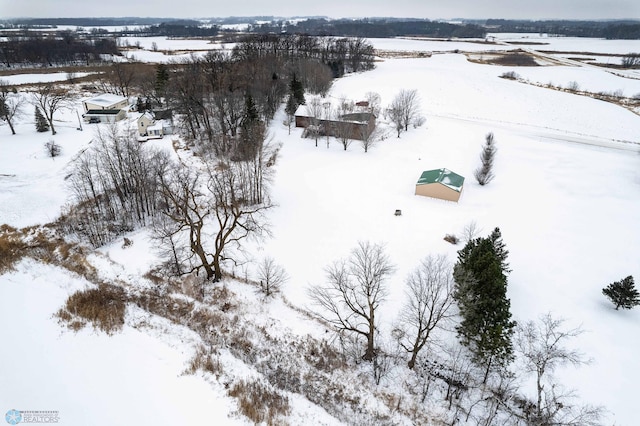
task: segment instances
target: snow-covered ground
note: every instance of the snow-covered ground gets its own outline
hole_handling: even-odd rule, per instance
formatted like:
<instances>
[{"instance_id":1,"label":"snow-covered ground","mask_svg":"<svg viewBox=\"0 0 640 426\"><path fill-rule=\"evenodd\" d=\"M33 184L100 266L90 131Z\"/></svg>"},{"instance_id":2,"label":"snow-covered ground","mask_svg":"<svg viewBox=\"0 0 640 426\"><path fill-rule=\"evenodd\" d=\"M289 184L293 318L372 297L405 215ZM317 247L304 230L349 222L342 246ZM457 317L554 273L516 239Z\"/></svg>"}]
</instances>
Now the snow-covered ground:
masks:
<instances>
[{"instance_id":1,"label":"snow-covered ground","mask_svg":"<svg viewBox=\"0 0 640 426\"><path fill-rule=\"evenodd\" d=\"M629 275L640 278L638 218L640 214L640 117L621 107L582 96L550 90L499 78L502 73L512 70L531 80L562 85L574 81L586 90L640 93L640 81L620 78L593 67L503 67L470 63L460 54L443 54L424 59L388 59L378 63L375 70L336 80L330 95L360 100L369 91L378 91L385 106L400 89L418 89L426 124L397 138L392 134L365 154L355 140L345 153L339 143L324 144L301 138L299 128L289 133L280 116L271 125L274 141L282 143L272 193L277 206L270 215L273 237L251 250L256 258L270 254L292 276L283 292L297 306L308 306L306 286L323 282L323 267L346 254L361 240L384 243L397 269L391 281L389 300L382 308L382 331L387 333L403 299L404 278L428 254L445 254L454 262L458 248L442 240L446 233L459 233L465 225L475 220L485 233L500 226L510 256L509 297L514 318L524 322L548 311L588 331L572 342L594 362L577 370L562 370L563 385L577 389L584 402L604 405L610 412L607 424L636 425L634 389L640 378L634 359L640 347L633 338L640 329L640 310L616 311L600 292L608 284ZM59 410L62 425L117 424L121 415L143 424L226 424L239 419L227 417L232 404L220 389L192 376L180 376L190 351L182 348L191 337L187 331L175 328L162 337L129 327L111 337L93 331L65 332L51 317L71 292L89 284L54 268L24 261L11 273L0 276L1 323L0 341L17 343L0 346L0 361L5 367L0 382L0 409ZM58 136L35 133L31 110L17 127L18 135L11 136L7 126L0 127L0 222L20 227L54 220L69 195L64 183L68 164L77 152L89 146L95 124L77 132L75 111L59 114ZM413 196L415 183L423 170L445 167L467 177L463 194L458 204ZM153 260L142 233L135 235L137 252L123 252L110 245L102 251L133 277L144 273ZM494 181L482 188L472 178L486 133L493 132L498 149ZM63 155L53 160L46 157L42 145L51 138L63 146ZM406 50L437 50L419 42L394 40L386 46L407 45ZM589 39L582 48L578 51L592 51ZM375 48L386 49L381 41L374 40Z\"/></svg>"},{"instance_id":2,"label":"snow-covered ground","mask_svg":"<svg viewBox=\"0 0 640 426\"><path fill-rule=\"evenodd\" d=\"M558 37L535 33L490 33L486 36L515 44L522 42L524 46L533 48L537 50L561 52L587 52L607 54L618 54L622 55L640 51L640 40L615 40L572 37ZM528 43L536 43L531 45Z\"/></svg>"},{"instance_id":3,"label":"snow-covered ground","mask_svg":"<svg viewBox=\"0 0 640 426\"><path fill-rule=\"evenodd\" d=\"M4 76L0 76L0 80L7 83L9 85L16 85L36 83L44 83L61 81L65 81L69 79L69 73L63 72L53 72L51 73L29 73ZM80 72L82 73L74 73L73 78L80 78L89 75L89 73Z\"/></svg>"}]
</instances>

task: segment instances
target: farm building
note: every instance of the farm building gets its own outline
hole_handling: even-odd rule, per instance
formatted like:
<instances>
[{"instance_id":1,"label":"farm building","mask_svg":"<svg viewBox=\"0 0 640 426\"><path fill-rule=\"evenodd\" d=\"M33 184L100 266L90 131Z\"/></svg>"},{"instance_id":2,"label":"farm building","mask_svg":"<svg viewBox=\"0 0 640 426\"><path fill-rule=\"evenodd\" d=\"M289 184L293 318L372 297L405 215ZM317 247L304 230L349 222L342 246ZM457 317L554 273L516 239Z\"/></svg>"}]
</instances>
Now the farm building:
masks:
<instances>
[{"instance_id":1,"label":"farm building","mask_svg":"<svg viewBox=\"0 0 640 426\"><path fill-rule=\"evenodd\" d=\"M320 134L324 136L337 136L340 134L348 134L350 139L361 140L371 135L376 126L376 116L370 112L356 112L343 115L335 119L330 119L314 118L309 114L305 105L301 105L295 113L295 126L301 128L317 127Z\"/></svg>"},{"instance_id":2,"label":"farm building","mask_svg":"<svg viewBox=\"0 0 640 426\"><path fill-rule=\"evenodd\" d=\"M97 96L83 101L83 106L86 114L87 113L92 110L118 110L120 109L125 110L129 108L129 102L127 98L118 95L106 93Z\"/></svg>"},{"instance_id":3,"label":"farm building","mask_svg":"<svg viewBox=\"0 0 640 426\"><path fill-rule=\"evenodd\" d=\"M85 122L95 123L96 122L111 123L122 120L126 117L126 111L123 109L93 109L86 111L82 116Z\"/></svg>"},{"instance_id":4,"label":"farm building","mask_svg":"<svg viewBox=\"0 0 640 426\"><path fill-rule=\"evenodd\" d=\"M444 168L424 171L416 184L415 194L450 201L458 202L463 189L464 181L464 177Z\"/></svg>"}]
</instances>

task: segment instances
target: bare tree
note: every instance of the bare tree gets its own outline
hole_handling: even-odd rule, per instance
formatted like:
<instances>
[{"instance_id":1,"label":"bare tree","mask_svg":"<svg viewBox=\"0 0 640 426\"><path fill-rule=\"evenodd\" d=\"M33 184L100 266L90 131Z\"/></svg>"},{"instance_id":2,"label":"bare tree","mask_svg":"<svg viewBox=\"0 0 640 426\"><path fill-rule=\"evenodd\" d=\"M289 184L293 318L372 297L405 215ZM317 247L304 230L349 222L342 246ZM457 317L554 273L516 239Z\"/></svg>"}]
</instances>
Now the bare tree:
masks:
<instances>
[{"instance_id":1,"label":"bare tree","mask_svg":"<svg viewBox=\"0 0 640 426\"><path fill-rule=\"evenodd\" d=\"M376 92L370 91L365 94L365 99L368 104L368 108L369 112L370 112L376 116L379 116L381 107L381 96Z\"/></svg>"},{"instance_id":2,"label":"bare tree","mask_svg":"<svg viewBox=\"0 0 640 426\"><path fill-rule=\"evenodd\" d=\"M323 107L322 103L318 97L314 97L306 103L306 110L309 123L306 130L310 134L314 137L315 141L315 146L318 147L318 139L320 134L320 130L321 118L323 114Z\"/></svg>"},{"instance_id":3,"label":"bare tree","mask_svg":"<svg viewBox=\"0 0 640 426\"><path fill-rule=\"evenodd\" d=\"M20 117L24 103L24 98L18 94L11 92L8 82L0 79L0 121L5 121L9 125L12 135L16 134L14 126L14 119Z\"/></svg>"},{"instance_id":4,"label":"bare tree","mask_svg":"<svg viewBox=\"0 0 640 426\"><path fill-rule=\"evenodd\" d=\"M638 53L630 53L628 54L623 56L621 62L621 66L624 68L635 68L639 66L640 66L640 54Z\"/></svg>"},{"instance_id":5,"label":"bare tree","mask_svg":"<svg viewBox=\"0 0 640 426\"><path fill-rule=\"evenodd\" d=\"M400 346L411 355L407 366L413 369L420 351L425 347L436 328L442 326L442 322L452 316L450 309L453 303L453 287L452 266L443 255L435 256L429 255L421 263L408 277L406 281L406 292L407 300L401 312L398 326L396 330Z\"/></svg>"},{"instance_id":6,"label":"bare tree","mask_svg":"<svg viewBox=\"0 0 640 426\"><path fill-rule=\"evenodd\" d=\"M198 174L180 165L176 165L168 174L160 176L160 181L162 196L167 207L164 213L174 226L164 222L157 223L162 226L156 228L156 233L163 238L159 241L175 246L178 234L185 230L188 235L188 243L191 254L197 258L190 270L184 272L188 273L204 269L208 280L215 275L205 248L206 236L203 229L208 218L211 214L211 210L208 205L207 198L202 189L202 185ZM183 272L178 255L180 251L178 247L170 247L174 258L170 260L176 263L174 269L178 272Z\"/></svg>"},{"instance_id":7,"label":"bare tree","mask_svg":"<svg viewBox=\"0 0 640 426\"><path fill-rule=\"evenodd\" d=\"M481 166L474 171L474 176L479 184L483 186L487 184L493 180L495 176L493 172L493 163L497 149L495 145L493 132L491 132L486 135L485 140L480 157L481 161Z\"/></svg>"},{"instance_id":8,"label":"bare tree","mask_svg":"<svg viewBox=\"0 0 640 426\"><path fill-rule=\"evenodd\" d=\"M476 221L471 221L465 225L462 231L462 236L465 242L466 243L478 237L482 230L479 226Z\"/></svg>"},{"instance_id":9,"label":"bare tree","mask_svg":"<svg viewBox=\"0 0 640 426\"><path fill-rule=\"evenodd\" d=\"M58 156L62 153L62 147L58 144L52 139L45 143L45 151L47 155L51 158L54 158Z\"/></svg>"},{"instance_id":10,"label":"bare tree","mask_svg":"<svg viewBox=\"0 0 640 426\"><path fill-rule=\"evenodd\" d=\"M569 364L579 366L590 362L579 352L565 347L566 341L583 333L580 328L564 329L564 319L555 319L548 313L540 318L538 322L530 321L517 325L516 340L516 350L520 356L526 372L535 374L537 402L533 411L528 416L532 424L547 424L582 425L597 424L602 410L597 407L576 407L568 402L573 396L572 392L563 393L553 380L552 373L560 366Z\"/></svg>"},{"instance_id":11,"label":"bare tree","mask_svg":"<svg viewBox=\"0 0 640 426\"><path fill-rule=\"evenodd\" d=\"M416 89L410 90L402 89L393 100L387 111L389 117L394 125L397 132L397 137L399 138L402 131L408 131L409 125L420 117L420 99Z\"/></svg>"},{"instance_id":12,"label":"bare tree","mask_svg":"<svg viewBox=\"0 0 640 426\"><path fill-rule=\"evenodd\" d=\"M267 223L261 213L273 206L265 195L261 204L250 204L247 197L251 189L242 184L247 182L241 178L241 170L236 163L207 166L207 183L200 183L199 174L183 166L167 178L162 180L162 191L168 205L167 215L176 225L176 232L184 231L188 234L190 250L192 254L192 266L190 272L204 270L207 278L217 282L222 279L224 262L231 262L236 266L239 261L237 250L241 250L241 241L253 237L258 238L268 234ZM203 230L208 226L213 226L215 230L212 237Z\"/></svg>"},{"instance_id":13,"label":"bare tree","mask_svg":"<svg viewBox=\"0 0 640 426\"><path fill-rule=\"evenodd\" d=\"M73 98L73 95L68 91L52 83L48 83L41 86L39 90L32 95L32 102L34 106L41 109L51 129L52 135L57 134L53 122L54 114L61 109L67 107L70 102Z\"/></svg>"},{"instance_id":14,"label":"bare tree","mask_svg":"<svg viewBox=\"0 0 640 426\"><path fill-rule=\"evenodd\" d=\"M369 128L369 126L364 125L359 127L360 131L360 143L365 153L372 147L382 140L386 139L387 134L383 128L377 126L372 129Z\"/></svg>"},{"instance_id":15,"label":"bare tree","mask_svg":"<svg viewBox=\"0 0 640 426\"><path fill-rule=\"evenodd\" d=\"M268 297L280 291L283 284L289 279L288 275L282 266L277 264L273 258L265 256L258 266L257 274L260 285L260 290L264 295Z\"/></svg>"},{"instance_id":16,"label":"bare tree","mask_svg":"<svg viewBox=\"0 0 640 426\"><path fill-rule=\"evenodd\" d=\"M309 289L309 297L321 310L319 316L337 328L339 332L346 332L355 334L365 338L367 342L365 352L362 358L371 362L376 356L375 338L376 334L376 314L379 306L386 299L387 293L386 281L395 269L385 252L383 245L360 241L356 248L352 250L349 258L337 261L326 268L327 278L327 286L315 286Z\"/></svg>"},{"instance_id":17,"label":"bare tree","mask_svg":"<svg viewBox=\"0 0 640 426\"><path fill-rule=\"evenodd\" d=\"M109 70L104 76L100 83L101 88L105 91L110 93L114 93L128 98L135 81L138 74L135 64L117 62L113 62L109 68Z\"/></svg>"},{"instance_id":18,"label":"bare tree","mask_svg":"<svg viewBox=\"0 0 640 426\"><path fill-rule=\"evenodd\" d=\"M355 125L353 121L349 120L347 114L352 113L355 105L344 98L342 98L339 103L335 111L334 123L333 123L335 135L342 145L344 150L346 151L352 142Z\"/></svg>"}]
</instances>

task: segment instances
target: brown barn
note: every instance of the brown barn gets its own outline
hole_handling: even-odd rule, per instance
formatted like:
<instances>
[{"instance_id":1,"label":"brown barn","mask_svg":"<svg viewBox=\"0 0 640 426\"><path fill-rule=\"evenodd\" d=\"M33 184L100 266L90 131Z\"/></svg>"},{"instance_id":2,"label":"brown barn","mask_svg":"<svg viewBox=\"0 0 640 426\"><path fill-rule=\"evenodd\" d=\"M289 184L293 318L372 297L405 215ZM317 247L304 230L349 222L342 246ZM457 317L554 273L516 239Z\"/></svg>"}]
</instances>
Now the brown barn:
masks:
<instances>
[{"instance_id":1,"label":"brown barn","mask_svg":"<svg viewBox=\"0 0 640 426\"><path fill-rule=\"evenodd\" d=\"M376 118L374 114L369 112L356 112L343 115L336 120L316 119L318 130L322 136L338 136L338 132L346 131L350 135L349 139L362 140L367 136L371 135L376 126ZM304 105L297 109L295 116L295 123L296 127L307 128L311 125L314 119L309 116Z\"/></svg>"},{"instance_id":2,"label":"brown barn","mask_svg":"<svg viewBox=\"0 0 640 426\"><path fill-rule=\"evenodd\" d=\"M450 201L458 202L462 192L465 178L445 168L424 171L416 184L415 194Z\"/></svg>"}]
</instances>

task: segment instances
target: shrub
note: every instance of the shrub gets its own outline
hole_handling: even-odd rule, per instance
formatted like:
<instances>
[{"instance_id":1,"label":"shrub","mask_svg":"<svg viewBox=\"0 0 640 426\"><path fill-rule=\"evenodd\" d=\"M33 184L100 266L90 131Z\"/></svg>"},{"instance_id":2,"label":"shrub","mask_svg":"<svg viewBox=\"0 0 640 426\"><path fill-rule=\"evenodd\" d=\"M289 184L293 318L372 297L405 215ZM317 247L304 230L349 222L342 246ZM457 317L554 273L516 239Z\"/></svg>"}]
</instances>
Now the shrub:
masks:
<instances>
[{"instance_id":1,"label":"shrub","mask_svg":"<svg viewBox=\"0 0 640 426\"><path fill-rule=\"evenodd\" d=\"M567 90L571 92L575 92L579 91L580 87L578 83L576 81L572 81L568 83Z\"/></svg>"},{"instance_id":2,"label":"shrub","mask_svg":"<svg viewBox=\"0 0 640 426\"><path fill-rule=\"evenodd\" d=\"M253 381L241 380L233 385L229 391L229 395L238 399L239 412L257 424L266 423L267 425L280 424L279 417L288 415L290 411L289 401L287 397L272 389L268 386L258 381Z\"/></svg>"},{"instance_id":3,"label":"shrub","mask_svg":"<svg viewBox=\"0 0 640 426\"><path fill-rule=\"evenodd\" d=\"M114 285L104 284L100 284L98 288L83 290L75 293L68 298L64 308L60 309L56 315L63 322L68 323L69 328L76 330L80 329L87 322L92 323L94 327L108 334L121 330L124 323L124 318L127 298L123 289Z\"/></svg>"},{"instance_id":4,"label":"shrub","mask_svg":"<svg viewBox=\"0 0 640 426\"><path fill-rule=\"evenodd\" d=\"M22 234L14 228L4 224L0 226L0 274L13 268L13 265L25 255L25 251L26 245L22 238Z\"/></svg>"},{"instance_id":5,"label":"shrub","mask_svg":"<svg viewBox=\"0 0 640 426\"><path fill-rule=\"evenodd\" d=\"M444 238L444 240L454 245L458 244L459 240L459 239L456 235L452 234L446 234Z\"/></svg>"},{"instance_id":6,"label":"shrub","mask_svg":"<svg viewBox=\"0 0 640 426\"><path fill-rule=\"evenodd\" d=\"M62 147L54 141L53 140L49 140L49 141L45 143L45 151L48 157L54 158L60 155L62 151Z\"/></svg>"},{"instance_id":7,"label":"shrub","mask_svg":"<svg viewBox=\"0 0 640 426\"><path fill-rule=\"evenodd\" d=\"M218 378L221 374L223 370L219 359L213 359L210 352L203 346L201 344L196 350L194 355L189 362L188 367L185 372L188 374L194 374L198 371L208 372L214 375Z\"/></svg>"},{"instance_id":8,"label":"shrub","mask_svg":"<svg viewBox=\"0 0 640 426\"><path fill-rule=\"evenodd\" d=\"M507 71L509 72L505 72L499 77L512 80L516 80L520 78L520 77L516 72L512 71Z\"/></svg>"}]
</instances>

